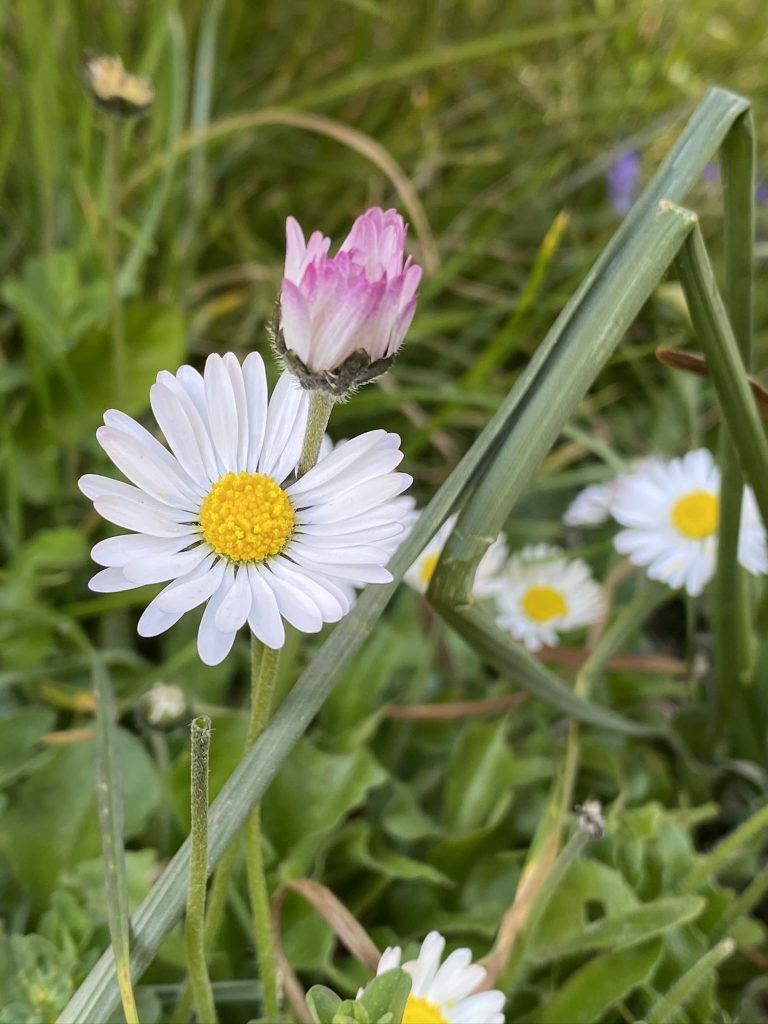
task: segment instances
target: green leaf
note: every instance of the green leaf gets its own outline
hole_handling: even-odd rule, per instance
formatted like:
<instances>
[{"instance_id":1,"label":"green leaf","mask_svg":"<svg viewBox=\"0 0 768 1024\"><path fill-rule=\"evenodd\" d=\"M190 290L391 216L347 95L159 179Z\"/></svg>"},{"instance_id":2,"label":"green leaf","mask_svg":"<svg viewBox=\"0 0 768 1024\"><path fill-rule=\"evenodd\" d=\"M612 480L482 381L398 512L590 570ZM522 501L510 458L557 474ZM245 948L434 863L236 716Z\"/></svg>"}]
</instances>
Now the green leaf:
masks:
<instances>
[{"instance_id":1,"label":"green leaf","mask_svg":"<svg viewBox=\"0 0 768 1024\"><path fill-rule=\"evenodd\" d=\"M609 1009L623 999L637 987L650 979L662 949L662 940L656 939L640 947L602 954L589 961L584 967L572 974L552 998L535 1017L538 1024L594 1024Z\"/></svg>"},{"instance_id":2,"label":"green leaf","mask_svg":"<svg viewBox=\"0 0 768 1024\"><path fill-rule=\"evenodd\" d=\"M541 962L557 960L570 955L609 948L618 950L644 942L665 932L676 925L691 920L699 915L704 906L704 899L684 897L663 899L642 905L626 912L611 915L586 925L582 930L550 945L540 947L535 958Z\"/></svg>"},{"instance_id":3,"label":"green leaf","mask_svg":"<svg viewBox=\"0 0 768 1024\"><path fill-rule=\"evenodd\" d=\"M55 713L50 709L30 706L14 709L0 716L0 786L16 777L19 772L23 771L28 758L36 752L38 742L44 733L51 728L55 720ZM43 751L40 756L46 759L49 755L47 751Z\"/></svg>"},{"instance_id":4,"label":"green leaf","mask_svg":"<svg viewBox=\"0 0 768 1024\"><path fill-rule=\"evenodd\" d=\"M369 982L359 1000L366 1009L371 1021L378 1022L391 1015L390 1019L395 1024L400 1024L411 988L412 979L406 972L400 969L394 969L377 976Z\"/></svg>"},{"instance_id":5,"label":"green leaf","mask_svg":"<svg viewBox=\"0 0 768 1024\"><path fill-rule=\"evenodd\" d=\"M54 572L76 568L84 564L88 557L88 546L81 531L72 527L59 527L40 531L22 548L19 560L19 568L23 571L31 573Z\"/></svg>"},{"instance_id":6,"label":"green leaf","mask_svg":"<svg viewBox=\"0 0 768 1024\"><path fill-rule=\"evenodd\" d=\"M323 840L349 812L362 803L370 790L383 784L388 776L367 749L360 749L348 754L331 754L320 750L305 738L298 743L292 754L278 773L264 800L263 817L265 830L281 856L282 868L286 875L305 874Z\"/></svg>"},{"instance_id":7,"label":"green leaf","mask_svg":"<svg viewBox=\"0 0 768 1024\"><path fill-rule=\"evenodd\" d=\"M321 985L315 985L306 993L306 1001L315 1024L331 1024L342 1001L339 996L330 989Z\"/></svg>"},{"instance_id":8,"label":"green leaf","mask_svg":"<svg viewBox=\"0 0 768 1024\"><path fill-rule=\"evenodd\" d=\"M443 807L443 816L447 826L456 831L467 831L486 824L493 811L501 805L507 803L515 762L506 742L507 723L503 720L493 724L473 722L465 730L454 753L446 782Z\"/></svg>"}]
</instances>

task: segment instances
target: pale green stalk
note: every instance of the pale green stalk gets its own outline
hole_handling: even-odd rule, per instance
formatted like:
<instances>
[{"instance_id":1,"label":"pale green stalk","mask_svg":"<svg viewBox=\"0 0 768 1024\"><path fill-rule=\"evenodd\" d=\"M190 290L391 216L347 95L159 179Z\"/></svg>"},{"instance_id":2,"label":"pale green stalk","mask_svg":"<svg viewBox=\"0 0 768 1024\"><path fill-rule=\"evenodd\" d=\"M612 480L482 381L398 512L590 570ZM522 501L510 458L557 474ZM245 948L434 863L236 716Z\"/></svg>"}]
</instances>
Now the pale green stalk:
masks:
<instances>
[{"instance_id":1,"label":"pale green stalk","mask_svg":"<svg viewBox=\"0 0 768 1024\"><path fill-rule=\"evenodd\" d=\"M326 392L319 390L311 390L310 395L309 411L303 446L298 466L298 476L302 476L316 464L327 425L334 403L333 397Z\"/></svg>"},{"instance_id":2,"label":"pale green stalk","mask_svg":"<svg viewBox=\"0 0 768 1024\"><path fill-rule=\"evenodd\" d=\"M686 1004L706 981L712 971L735 951L735 942L728 937L699 958L696 962L669 990L651 1009L646 1018L648 1024L676 1024L685 1017L681 1012Z\"/></svg>"},{"instance_id":3,"label":"pale green stalk","mask_svg":"<svg viewBox=\"0 0 768 1024\"><path fill-rule=\"evenodd\" d=\"M205 942L205 912L208 865L208 787L211 720L205 716L200 716L191 722L191 855L184 938L186 962L198 1020L207 1024L216 1024L216 1015L212 991L206 963Z\"/></svg>"}]
</instances>

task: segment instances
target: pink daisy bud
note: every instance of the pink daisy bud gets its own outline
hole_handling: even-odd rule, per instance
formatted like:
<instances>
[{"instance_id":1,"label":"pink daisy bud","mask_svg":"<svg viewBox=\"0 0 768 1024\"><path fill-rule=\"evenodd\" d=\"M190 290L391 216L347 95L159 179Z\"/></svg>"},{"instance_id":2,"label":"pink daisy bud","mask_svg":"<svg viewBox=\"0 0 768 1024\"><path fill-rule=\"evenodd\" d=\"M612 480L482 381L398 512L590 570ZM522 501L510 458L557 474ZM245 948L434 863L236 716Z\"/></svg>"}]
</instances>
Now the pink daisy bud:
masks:
<instances>
[{"instance_id":1,"label":"pink daisy bud","mask_svg":"<svg viewBox=\"0 0 768 1024\"><path fill-rule=\"evenodd\" d=\"M292 217L287 218L285 272L280 295L279 323L276 338L277 350L305 388L320 388L340 397L387 370L403 341L414 314L422 269L403 254L407 226L395 210L384 211L374 206L358 218L336 255L329 258L330 239L315 231L306 242L300 224Z\"/></svg>"}]
</instances>

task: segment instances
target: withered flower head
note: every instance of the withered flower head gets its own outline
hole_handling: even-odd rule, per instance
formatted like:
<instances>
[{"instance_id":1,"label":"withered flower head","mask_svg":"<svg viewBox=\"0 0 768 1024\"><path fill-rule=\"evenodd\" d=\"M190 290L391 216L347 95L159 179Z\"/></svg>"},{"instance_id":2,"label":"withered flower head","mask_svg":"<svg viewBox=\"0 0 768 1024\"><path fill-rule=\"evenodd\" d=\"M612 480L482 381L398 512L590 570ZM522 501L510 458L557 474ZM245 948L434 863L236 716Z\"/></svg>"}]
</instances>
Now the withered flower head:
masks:
<instances>
[{"instance_id":1,"label":"withered flower head","mask_svg":"<svg viewBox=\"0 0 768 1024\"><path fill-rule=\"evenodd\" d=\"M154 90L147 79L126 72L122 60L119 56L106 56L102 55L89 58L84 65L84 75L87 88L97 103L110 112L123 116L132 116L142 114L148 110L154 99Z\"/></svg>"}]
</instances>

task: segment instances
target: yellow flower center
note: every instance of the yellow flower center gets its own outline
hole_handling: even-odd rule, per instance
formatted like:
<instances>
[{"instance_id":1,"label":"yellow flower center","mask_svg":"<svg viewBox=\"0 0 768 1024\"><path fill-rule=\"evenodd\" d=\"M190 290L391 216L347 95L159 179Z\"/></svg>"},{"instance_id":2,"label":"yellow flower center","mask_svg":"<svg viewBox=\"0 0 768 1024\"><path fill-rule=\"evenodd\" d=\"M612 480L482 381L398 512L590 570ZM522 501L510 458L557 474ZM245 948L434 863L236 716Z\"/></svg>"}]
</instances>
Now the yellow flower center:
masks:
<instances>
[{"instance_id":1,"label":"yellow flower center","mask_svg":"<svg viewBox=\"0 0 768 1024\"><path fill-rule=\"evenodd\" d=\"M701 490L692 492L677 500L671 509L671 519L677 530L686 537L692 539L701 539L713 535L717 529L719 520L719 500L718 496L706 491Z\"/></svg>"},{"instance_id":2,"label":"yellow flower center","mask_svg":"<svg viewBox=\"0 0 768 1024\"><path fill-rule=\"evenodd\" d=\"M438 552L427 556L423 559L419 570L421 581L425 587L428 587L440 557L440 552Z\"/></svg>"},{"instance_id":3,"label":"yellow flower center","mask_svg":"<svg viewBox=\"0 0 768 1024\"><path fill-rule=\"evenodd\" d=\"M409 995L402 1018L402 1024L451 1024L439 1008L426 999Z\"/></svg>"},{"instance_id":4,"label":"yellow flower center","mask_svg":"<svg viewBox=\"0 0 768 1024\"><path fill-rule=\"evenodd\" d=\"M214 551L234 562L257 562L282 551L294 527L295 513L287 495L275 481L268 475L244 472L236 473L229 472L218 480L204 499L200 509L199 522L203 536Z\"/></svg>"},{"instance_id":5,"label":"yellow flower center","mask_svg":"<svg viewBox=\"0 0 768 1024\"><path fill-rule=\"evenodd\" d=\"M549 586L531 586L524 595L521 602L524 613L531 619L538 622L546 622L553 618L566 614L568 610L567 604L561 592Z\"/></svg>"}]
</instances>

